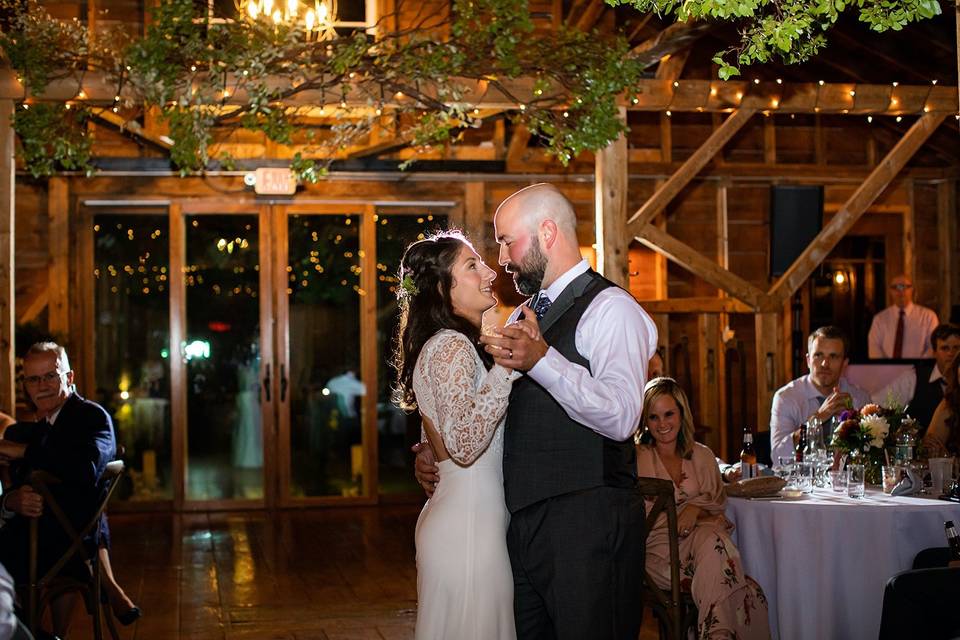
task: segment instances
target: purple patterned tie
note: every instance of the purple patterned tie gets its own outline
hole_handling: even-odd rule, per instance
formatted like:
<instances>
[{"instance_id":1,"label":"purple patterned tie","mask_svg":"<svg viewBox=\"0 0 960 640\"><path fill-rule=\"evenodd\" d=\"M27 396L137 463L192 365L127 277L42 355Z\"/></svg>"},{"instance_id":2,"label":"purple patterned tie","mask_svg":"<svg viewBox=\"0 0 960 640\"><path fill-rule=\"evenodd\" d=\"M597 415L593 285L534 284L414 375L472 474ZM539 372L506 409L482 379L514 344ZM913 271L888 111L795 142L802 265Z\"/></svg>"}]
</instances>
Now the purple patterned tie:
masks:
<instances>
[{"instance_id":1,"label":"purple patterned tie","mask_svg":"<svg viewBox=\"0 0 960 640\"><path fill-rule=\"evenodd\" d=\"M552 303L545 291L540 291L536 300L533 305L533 309L539 322L542 319L549 309Z\"/></svg>"}]
</instances>

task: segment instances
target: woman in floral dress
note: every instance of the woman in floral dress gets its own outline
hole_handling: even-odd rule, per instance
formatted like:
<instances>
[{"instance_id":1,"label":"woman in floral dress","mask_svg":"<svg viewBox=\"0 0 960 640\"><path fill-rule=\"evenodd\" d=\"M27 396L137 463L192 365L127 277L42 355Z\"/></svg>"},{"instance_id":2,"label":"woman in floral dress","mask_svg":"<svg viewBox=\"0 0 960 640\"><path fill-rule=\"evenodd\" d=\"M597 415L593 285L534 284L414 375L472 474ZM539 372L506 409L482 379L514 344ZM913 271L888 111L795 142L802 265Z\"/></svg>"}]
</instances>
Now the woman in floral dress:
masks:
<instances>
[{"instance_id":1,"label":"woman in floral dress","mask_svg":"<svg viewBox=\"0 0 960 640\"><path fill-rule=\"evenodd\" d=\"M708 447L695 442L692 415L686 395L675 379L660 377L647 382L644 393L642 429L637 450L639 476L672 480L675 487L678 521L681 589L691 593L698 609L698 639L757 639L770 637L767 602L759 585L744 574L739 553L729 535L732 525L724 516L725 494L714 454ZM670 565L666 514L662 514L646 541L646 569L660 588L668 589L670 585Z\"/></svg>"}]
</instances>

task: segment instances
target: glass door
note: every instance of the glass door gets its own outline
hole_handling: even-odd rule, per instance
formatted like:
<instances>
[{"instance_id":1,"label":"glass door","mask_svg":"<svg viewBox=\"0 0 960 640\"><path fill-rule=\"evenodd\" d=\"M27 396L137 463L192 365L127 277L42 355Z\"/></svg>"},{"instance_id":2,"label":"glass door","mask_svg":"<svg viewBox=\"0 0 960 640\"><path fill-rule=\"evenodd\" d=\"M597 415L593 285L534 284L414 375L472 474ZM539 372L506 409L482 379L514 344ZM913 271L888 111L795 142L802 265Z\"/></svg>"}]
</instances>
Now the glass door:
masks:
<instances>
[{"instance_id":1,"label":"glass door","mask_svg":"<svg viewBox=\"0 0 960 640\"><path fill-rule=\"evenodd\" d=\"M268 208L250 204L245 208L232 208L219 203L205 206L194 204L171 208L171 223L174 227L173 273L180 274L174 294L174 330L171 342L178 353L174 363L175 413L183 426L177 445L183 456L182 494L185 507L192 508L259 506L271 503L270 464L274 382L272 367L272 316L269 274L270 241Z\"/></svg>"},{"instance_id":2,"label":"glass door","mask_svg":"<svg viewBox=\"0 0 960 640\"><path fill-rule=\"evenodd\" d=\"M81 244L89 248L92 264L83 267L93 278L82 278L85 300L91 300L93 334L92 359L81 382L89 397L103 406L113 418L118 444L128 469L116 494L121 501L140 504L172 502L175 474L172 447L170 364L170 317L169 226L166 206L150 207L119 206L83 209Z\"/></svg>"},{"instance_id":3,"label":"glass door","mask_svg":"<svg viewBox=\"0 0 960 640\"><path fill-rule=\"evenodd\" d=\"M277 253L274 265L278 335L279 399L279 458L281 503L370 502L376 484L375 404L367 390L376 387L375 353L365 335L372 335L374 293L371 278L376 258L371 236L373 222L371 209L361 204L354 206L321 206L299 205L275 207L274 227L277 238Z\"/></svg>"}]
</instances>

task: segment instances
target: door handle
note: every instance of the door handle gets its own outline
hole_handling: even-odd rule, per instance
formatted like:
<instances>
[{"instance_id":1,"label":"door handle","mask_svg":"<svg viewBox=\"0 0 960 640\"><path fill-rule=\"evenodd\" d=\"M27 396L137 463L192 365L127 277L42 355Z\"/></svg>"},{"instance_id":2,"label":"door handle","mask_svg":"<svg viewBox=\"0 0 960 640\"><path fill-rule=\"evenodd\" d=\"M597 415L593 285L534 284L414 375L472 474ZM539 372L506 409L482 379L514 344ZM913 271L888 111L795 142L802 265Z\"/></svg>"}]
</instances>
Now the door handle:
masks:
<instances>
[{"instance_id":1,"label":"door handle","mask_svg":"<svg viewBox=\"0 0 960 640\"><path fill-rule=\"evenodd\" d=\"M263 380L263 387L265 394L267 402L271 402L271 370L269 362L266 366L266 374Z\"/></svg>"},{"instance_id":2,"label":"door handle","mask_svg":"<svg viewBox=\"0 0 960 640\"><path fill-rule=\"evenodd\" d=\"M280 365L280 401L283 402L285 401L287 387L288 385L288 380L285 373L285 366L282 362Z\"/></svg>"}]
</instances>

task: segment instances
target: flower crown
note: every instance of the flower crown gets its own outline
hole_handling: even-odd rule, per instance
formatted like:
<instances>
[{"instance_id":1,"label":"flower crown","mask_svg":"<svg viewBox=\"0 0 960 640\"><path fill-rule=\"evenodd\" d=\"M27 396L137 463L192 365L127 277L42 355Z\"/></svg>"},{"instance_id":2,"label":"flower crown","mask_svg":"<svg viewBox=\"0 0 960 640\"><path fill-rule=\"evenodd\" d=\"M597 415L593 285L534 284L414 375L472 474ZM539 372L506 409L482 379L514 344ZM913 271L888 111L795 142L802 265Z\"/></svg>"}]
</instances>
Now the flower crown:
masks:
<instances>
[{"instance_id":1,"label":"flower crown","mask_svg":"<svg viewBox=\"0 0 960 640\"><path fill-rule=\"evenodd\" d=\"M413 297L419 294L419 288L416 286L410 273L408 272L403 277L400 284L402 289L408 297Z\"/></svg>"}]
</instances>

